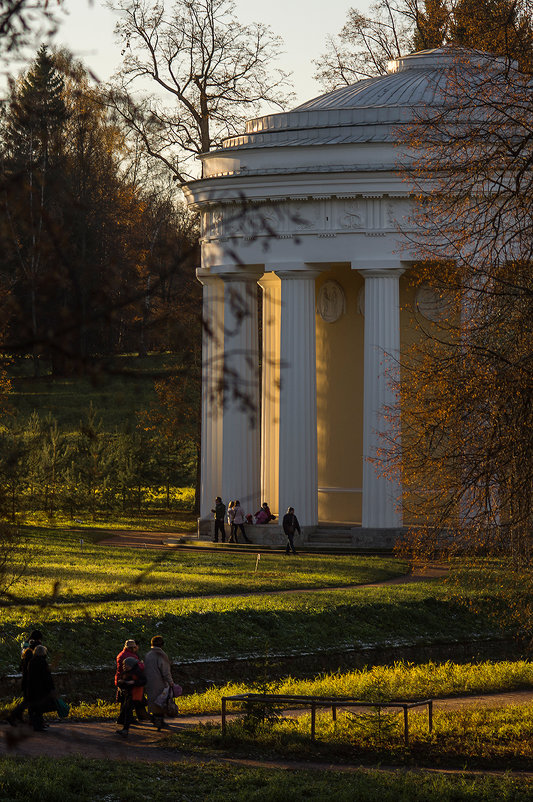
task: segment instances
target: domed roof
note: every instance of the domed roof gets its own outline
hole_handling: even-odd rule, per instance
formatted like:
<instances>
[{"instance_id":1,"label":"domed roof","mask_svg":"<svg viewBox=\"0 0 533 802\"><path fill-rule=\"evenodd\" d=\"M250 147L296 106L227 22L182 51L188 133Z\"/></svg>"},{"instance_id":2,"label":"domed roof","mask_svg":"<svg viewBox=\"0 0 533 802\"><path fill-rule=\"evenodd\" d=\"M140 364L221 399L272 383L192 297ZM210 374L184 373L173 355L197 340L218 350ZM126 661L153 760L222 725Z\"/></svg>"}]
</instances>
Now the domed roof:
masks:
<instances>
[{"instance_id":1,"label":"domed roof","mask_svg":"<svg viewBox=\"0 0 533 802\"><path fill-rule=\"evenodd\" d=\"M412 119L414 109L442 104L449 69L465 56L465 52L448 46L419 52L389 62L387 74L363 80L316 97L288 112L268 115L247 121L246 134L228 138L223 145L223 149L293 146L366 142L390 142L396 140L395 127ZM469 64L479 66L494 63L494 57L473 51L467 55Z\"/></svg>"}]
</instances>

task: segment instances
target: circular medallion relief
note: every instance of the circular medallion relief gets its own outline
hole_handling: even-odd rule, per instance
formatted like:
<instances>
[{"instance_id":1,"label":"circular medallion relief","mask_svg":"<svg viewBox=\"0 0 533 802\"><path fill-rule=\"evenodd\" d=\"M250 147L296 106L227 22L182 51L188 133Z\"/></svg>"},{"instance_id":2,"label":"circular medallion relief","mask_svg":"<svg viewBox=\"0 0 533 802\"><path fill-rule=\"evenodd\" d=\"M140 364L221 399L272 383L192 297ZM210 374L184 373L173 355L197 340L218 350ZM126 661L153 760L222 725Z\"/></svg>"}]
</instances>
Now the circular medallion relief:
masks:
<instances>
[{"instance_id":1,"label":"circular medallion relief","mask_svg":"<svg viewBox=\"0 0 533 802\"><path fill-rule=\"evenodd\" d=\"M317 307L318 312L321 318L326 322L332 323L337 321L345 312L346 308L346 300L344 291L341 285L337 281L331 280L327 280L321 287L318 294Z\"/></svg>"},{"instance_id":2,"label":"circular medallion relief","mask_svg":"<svg viewBox=\"0 0 533 802\"><path fill-rule=\"evenodd\" d=\"M417 311L428 320L435 322L443 321L447 317L451 310L450 299L439 293L427 284L422 284L417 290L415 298L415 303Z\"/></svg>"}]
</instances>

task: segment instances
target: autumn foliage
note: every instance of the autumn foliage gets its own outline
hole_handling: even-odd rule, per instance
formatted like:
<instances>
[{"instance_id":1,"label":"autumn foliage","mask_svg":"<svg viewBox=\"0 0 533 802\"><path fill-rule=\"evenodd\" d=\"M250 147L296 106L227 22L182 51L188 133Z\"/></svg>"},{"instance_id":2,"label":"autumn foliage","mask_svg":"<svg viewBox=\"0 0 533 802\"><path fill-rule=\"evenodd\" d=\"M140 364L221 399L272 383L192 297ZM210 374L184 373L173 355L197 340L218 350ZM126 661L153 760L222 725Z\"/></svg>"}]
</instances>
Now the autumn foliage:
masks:
<instances>
[{"instance_id":1,"label":"autumn foliage","mask_svg":"<svg viewBox=\"0 0 533 802\"><path fill-rule=\"evenodd\" d=\"M418 557L462 555L481 559L476 570L470 562L470 577L484 587L497 581L505 592L505 611L530 632L532 619L533 475L533 117L530 77L502 60L457 50L439 106L420 114L411 126L405 142L418 155L406 176L417 192L416 232L408 246L418 250L420 261L412 277L437 299L432 321L413 311L419 336L402 351L397 407L388 411L401 427L401 441L383 443L382 469L402 475L404 517L411 525L403 548Z\"/></svg>"}]
</instances>

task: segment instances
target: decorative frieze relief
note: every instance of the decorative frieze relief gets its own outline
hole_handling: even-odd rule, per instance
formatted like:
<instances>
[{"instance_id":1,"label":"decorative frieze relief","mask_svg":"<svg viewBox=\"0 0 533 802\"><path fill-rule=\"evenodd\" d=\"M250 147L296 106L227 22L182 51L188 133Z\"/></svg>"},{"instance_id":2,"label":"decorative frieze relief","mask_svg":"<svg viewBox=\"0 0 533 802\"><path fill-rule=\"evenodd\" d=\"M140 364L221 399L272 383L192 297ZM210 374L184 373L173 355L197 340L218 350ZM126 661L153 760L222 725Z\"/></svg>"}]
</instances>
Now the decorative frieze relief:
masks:
<instances>
[{"instance_id":1,"label":"decorative frieze relief","mask_svg":"<svg viewBox=\"0 0 533 802\"><path fill-rule=\"evenodd\" d=\"M377 236L408 227L411 210L410 198L385 196L377 193L356 194L345 193L341 196L317 196L309 198L300 197L259 203L232 203L209 206L202 211L201 231L203 240L219 240L223 238L244 238L271 237L284 238L306 234L325 236L354 232Z\"/></svg>"},{"instance_id":2,"label":"decorative frieze relief","mask_svg":"<svg viewBox=\"0 0 533 802\"><path fill-rule=\"evenodd\" d=\"M320 316L325 322L332 323L336 322L346 311L346 297L343 287L336 280L327 280L321 287L318 293L317 304L317 310Z\"/></svg>"}]
</instances>

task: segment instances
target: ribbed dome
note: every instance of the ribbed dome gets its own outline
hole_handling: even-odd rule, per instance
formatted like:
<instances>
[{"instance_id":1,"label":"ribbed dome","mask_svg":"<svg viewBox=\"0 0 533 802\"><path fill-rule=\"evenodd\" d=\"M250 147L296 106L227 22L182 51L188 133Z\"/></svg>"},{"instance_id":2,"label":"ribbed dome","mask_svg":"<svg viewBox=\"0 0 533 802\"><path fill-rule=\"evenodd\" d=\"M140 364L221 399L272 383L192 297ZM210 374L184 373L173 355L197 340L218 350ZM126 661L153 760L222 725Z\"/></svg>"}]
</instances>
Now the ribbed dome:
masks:
<instances>
[{"instance_id":1,"label":"ribbed dome","mask_svg":"<svg viewBox=\"0 0 533 802\"><path fill-rule=\"evenodd\" d=\"M224 148L299 146L304 145L394 141L397 137L394 132L396 126L411 119L414 109L442 104L449 69L466 53L449 47L436 49L422 51L389 62L387 75L367 79L316 97L288 112L264 116L247 122L245 135L228 138L224 143ZM469 65L494 65L494 58L481 53L473 52L468 54Z\"/></svg>"}]
</instances>

